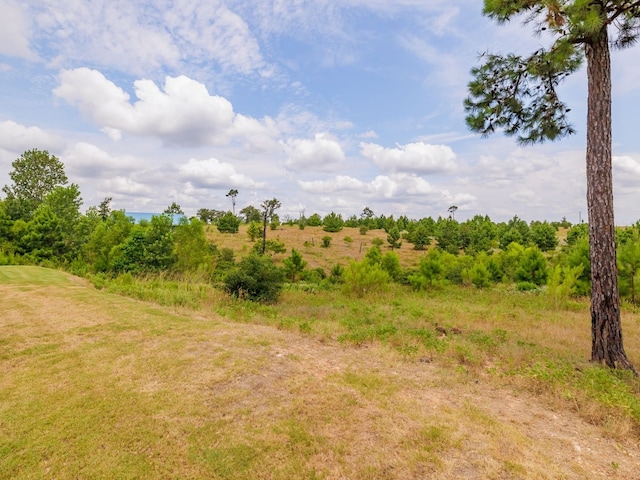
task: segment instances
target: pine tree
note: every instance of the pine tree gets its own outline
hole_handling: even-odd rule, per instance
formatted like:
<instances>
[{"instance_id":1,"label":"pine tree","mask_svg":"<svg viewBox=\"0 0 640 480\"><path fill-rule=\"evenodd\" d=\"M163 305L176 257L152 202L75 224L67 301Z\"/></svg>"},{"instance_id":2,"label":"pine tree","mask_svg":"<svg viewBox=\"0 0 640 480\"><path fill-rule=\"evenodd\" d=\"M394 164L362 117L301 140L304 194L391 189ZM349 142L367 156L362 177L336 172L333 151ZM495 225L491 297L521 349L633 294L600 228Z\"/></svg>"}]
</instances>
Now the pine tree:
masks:
<instances>
[{"instance_id":1,"label":"pine tree","mask_svg":"<svg viewBox=\"0 0 640 480\"><path fill-rule=\"evenodd\" d=\"M610 46L624 48L636 42L640 33L640 1L616 0L485 0L483 14L502 23L523 15L526 24L534 25L536 34L551 34L554 40L550 48L540 48L529 56L484 54L482 65L472 69L473 80L469 84L470 95L464 102L468 113L467 122L472 130L487 135L499 129L508 135L516 135L519 143L528 144L558 139L574 132L566 116L570 109L558 99L557 88L564 78L577 70L585 59L587 64L588 96L586 165L591 265L591 286L592 362L604 363L610 367L634 370L624 351L620 318L620 298L618 288L613 202L611 136L611 77ZM609 39L609 32L614 34L613 41Z\"/></svg>"}]
</instances>

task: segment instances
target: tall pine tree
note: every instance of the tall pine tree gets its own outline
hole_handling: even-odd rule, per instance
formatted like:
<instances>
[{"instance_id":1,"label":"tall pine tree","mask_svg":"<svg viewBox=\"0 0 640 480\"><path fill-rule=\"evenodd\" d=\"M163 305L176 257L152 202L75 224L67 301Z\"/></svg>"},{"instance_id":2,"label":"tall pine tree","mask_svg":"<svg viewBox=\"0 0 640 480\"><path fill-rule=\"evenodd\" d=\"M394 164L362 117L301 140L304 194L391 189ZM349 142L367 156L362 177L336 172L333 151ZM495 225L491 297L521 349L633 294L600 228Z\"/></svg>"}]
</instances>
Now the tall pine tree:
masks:
<instances>
[{"instance_id":1,"label":"tall pine tree","mask_svg":"<svg viewBox=\"0 0 640 480\"><path fill-rule=\"evenodd\" d=\"M578 69L585 59L587 64L588 94L586 163L590 245L591 281L592 361L606 364L610 367L635 370L624 352L620 316L620 300L618 288L612 178L611 76L610 47L623 48L635 43L640 33L640 1L610 0L485 0L483 14L502 23L521 16L526 24L533 25L536 33L548 32L554 37L551 47L539 49L529 56L483 54L483 65L472 69L473 80L469 84L470 95L465 101L468 125L474 131L487 135L500 128L506 135L516 135L520 143L527 144L557 139L574 132L567 119L568 107L558 99L556 88L564 78Z\"/></svg>"}]
</instances>

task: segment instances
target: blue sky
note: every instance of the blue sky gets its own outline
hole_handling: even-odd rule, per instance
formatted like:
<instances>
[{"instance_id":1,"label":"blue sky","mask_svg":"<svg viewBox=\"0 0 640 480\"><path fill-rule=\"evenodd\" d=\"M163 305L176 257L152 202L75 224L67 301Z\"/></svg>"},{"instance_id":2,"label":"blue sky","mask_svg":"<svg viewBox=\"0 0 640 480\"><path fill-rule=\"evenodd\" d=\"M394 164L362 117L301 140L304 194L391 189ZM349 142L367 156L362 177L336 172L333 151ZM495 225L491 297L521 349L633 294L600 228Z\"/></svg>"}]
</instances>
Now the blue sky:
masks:
<instances>
[{"instance_id":1,"label":"blue sky","mask_svg":"<svg viewBox=\"0 0 640 480\"><path fill-rule=\"evenodd\" d=\"M4 19L0 40L0 185L8 184L12 161L29 148L47 149L64 161L68 178L80 186L85 208L113 196L113 207L130 211L161 211L175 200L191 216L201 207L230 210L229 189L238 189L237 210L275 197L281 201L280 217L336 212L346 217L369 207L374 213L414 218L446 216L449 205L458 205L457 220L487 214L495 221L505 221L516 215L527 220L586 220L584 159L586 84L584 69L569 78L562 88L562 98L570 105L577 134L560 142L520 148L513 139L497 135L485 140L467 130L462 107L471 68L482 51L525 53L547 43L518 22L500 26L481 16L482 2L465 0L313 0L144 0L0 0L0 17ZM614 187L617 224L630 224L640 219L640 137L637 133L636 109L640 102L640 47L613 53L614 111Z\"/></svg>"}]
</instances>

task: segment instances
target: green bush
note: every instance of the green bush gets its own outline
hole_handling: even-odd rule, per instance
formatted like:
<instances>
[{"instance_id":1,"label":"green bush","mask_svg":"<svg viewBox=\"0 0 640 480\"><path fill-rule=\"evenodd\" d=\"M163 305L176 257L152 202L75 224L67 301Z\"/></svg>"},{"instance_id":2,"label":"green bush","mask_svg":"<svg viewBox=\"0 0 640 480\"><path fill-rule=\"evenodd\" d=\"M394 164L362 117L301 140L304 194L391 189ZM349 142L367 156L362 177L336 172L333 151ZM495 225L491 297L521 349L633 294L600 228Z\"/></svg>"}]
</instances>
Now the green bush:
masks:
<instances>
[{"instance_id":1,"label":"green bush","mask_svg":"<svg viewBox=\"0 0 640 480\"><path fill-rule=\"evenodd\" d=\"M392 279L387 272L378 264L371 264L366 260L359 262L352 261L343 274L344 284L343 288L345 293L360 298L368 294L380 292L385 290Z\"/></svg>"},{"instance_id":2,"label":"green bush","mask_svg":"<svg viewBox=\"0 0 640 480\"><path fill-rule=\"evenodd\" d=\"M329 248L332 238L329 236L325 236L320 240L322 240L321 247L324 248Z\"/></svg>"},{"instance_id":3,"label":"green bush","mask_svg":"<svg viewBox=\"0 0 640 480\"><path fill-rule=\"evenodd\" d=\"M253 252L241 260L227 275L224 280L224 288L227 293L234 297L254 301L268 303L272 303L277 301L281 292L284 280L284 275L282 270L275 265L271 257L259 255Z\"/></svg>"}]
</instances>

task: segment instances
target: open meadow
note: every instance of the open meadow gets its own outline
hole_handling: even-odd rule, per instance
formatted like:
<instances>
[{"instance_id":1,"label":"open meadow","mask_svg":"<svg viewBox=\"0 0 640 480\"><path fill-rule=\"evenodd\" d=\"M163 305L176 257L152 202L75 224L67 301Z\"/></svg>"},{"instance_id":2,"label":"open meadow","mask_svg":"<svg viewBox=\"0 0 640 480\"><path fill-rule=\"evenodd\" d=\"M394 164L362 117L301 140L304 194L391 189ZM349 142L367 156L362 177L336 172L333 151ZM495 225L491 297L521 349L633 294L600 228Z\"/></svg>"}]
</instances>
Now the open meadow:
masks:
<instances>
[{"instance_id":1,"label":"open meadow","mask_svg":"<svg viewBox=\"0 0 640 480\"><path fill-rule=\"evenodd\" d=\"M286 289L277 305L261 305L231 300L207 284L185 284L154 279L113 282L99 291L86 281L58 271L26 266L1 266L0 271L1 326L0 353L0 478L23 479L170 479L461 479L549 479L640 478L640 383L626 372L613 372L587 363L590 345L587 301L576 301L557 311L543 295L496 289L446 288L419 293L395 287L372 298L350 299L336 291ZM640 365L640 315L627 309L622 313L626 349L635 366Z\"/></svg>"}]
</instances>

